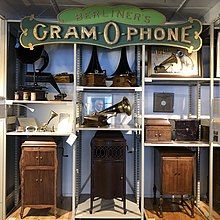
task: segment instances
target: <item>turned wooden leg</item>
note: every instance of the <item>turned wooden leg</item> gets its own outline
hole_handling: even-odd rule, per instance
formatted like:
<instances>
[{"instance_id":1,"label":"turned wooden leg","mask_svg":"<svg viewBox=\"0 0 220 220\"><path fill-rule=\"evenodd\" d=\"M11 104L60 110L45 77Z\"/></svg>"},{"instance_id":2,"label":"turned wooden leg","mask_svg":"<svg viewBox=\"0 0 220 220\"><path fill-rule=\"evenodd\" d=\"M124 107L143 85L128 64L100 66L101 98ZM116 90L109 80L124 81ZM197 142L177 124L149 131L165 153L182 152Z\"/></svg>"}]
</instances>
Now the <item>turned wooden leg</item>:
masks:
<instances>
[{"instance_id":1,"label":"turned wooden leg","mask_svg":"<svg viewBox=\"0 0 220 220\"><path fill-rule=\"evenodd\" d=\"M57 208L58 207L54 206L54 215L56 219L57 217Z\"/></svg>"},{"instance_id":2,"label":"turned wooden leg","mask_svg":"<svg viewBox=\"0 0 220 220\"><path fill-rule=\"evenodd\" d=\"M126 198L124 196L123 201L124 214L126 214Z\"/></svg>"},{"instance_id":3,"label":"turned wooden leg","mask_svg":"<svg viewBox=\"0 0 220 220\"><path fill-rule=\"evenodd\" d=\"M153 193L154 195L153 200L153 204L156 204L156 196L157 188L155 184L154 183L153 189Z\"/></svg>"},{"instance_id":4,"label":"turned wooden leg","mask_svg":"<svg viewBox=\"0 0 220 220\"><path fill-rule=\"evenodd\" d=\"M23 217L24 209L22 205L21 207L20 216L22 220Z\"/></svg>"},{"instance_id":5,"label":"turned wooden leg","mask_svg":"<svg viewBox=\"0 0 220 220\"><path fill-rule=\"evenodd\" d=\"M162 210L163 200L162 195L160 195L159 204L159 217L162 218L163 216L163 208Z\"/></svg>"},{"instance_id":6,"label":"turned wooden leg","mask_svg":"<svg viewBox=\"0 0 220 220\"><path fill-rule=\"evenodd\" d=\"M90 214L92 214L93 208L93 198L94 200L93 195L91 195L90 198Z\"/></svg>"},{"instance_id":7,"label":"turned wooden leg","mask_svg":"<svg viewBox=\"0 0 220 220\"><path fill-rule=\"evenodd\" d=\"M194 196L192 196L191 201L191 217L194 218Z\"/></svg>"},{"instance_id":8,"label":"turned wooden leg","mask_svg":"<svg viewBox=\"0 0 220 220\"><path fill-rule=\"evenodd\" d=\"M182 196L181 194L181 204L183 207L184 203L183 194Z\"/></svg>"}]
</instances>

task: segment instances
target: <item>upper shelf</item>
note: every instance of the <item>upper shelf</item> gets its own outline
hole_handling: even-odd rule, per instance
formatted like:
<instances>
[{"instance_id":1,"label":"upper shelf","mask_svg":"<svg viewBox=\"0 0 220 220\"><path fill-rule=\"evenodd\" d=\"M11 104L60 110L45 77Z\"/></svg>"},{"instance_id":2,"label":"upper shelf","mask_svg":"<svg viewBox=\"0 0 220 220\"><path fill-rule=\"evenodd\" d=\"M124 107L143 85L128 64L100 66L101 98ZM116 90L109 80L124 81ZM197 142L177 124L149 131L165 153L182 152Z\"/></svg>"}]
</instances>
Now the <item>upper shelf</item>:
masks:
<instances>
[{"instance_id":1,"label":"upper shelf","mask_svg":"<svg viewBox=\"0 0 220 220\"><path fill-rule=\"evenodd\" d=\"M79 130L90 130L88 131L95 130L113 130L128 131L141 131L141 127L137 127L133 125L111 125L104 127L90 127L83 125L77 125L76 129Z\"/></svg>"},{"instance_id":2,"label":"upper shelf","mask_svg":"<svg viewBox=\"0 0 220 220\"><path fill-rule=\"evenodd\" d=\"M71 105L74 103L71 100L65 101L66 100L62 101L55 100L45 101L39 101L23 100L6 100L6 104L8 105L19 104L51 104L58 105L62 104Z\"/></svg>"},{"instance_id":3,"label":"upper shelf","mask_svg":"<svg viewBox=\"0 0 220 220\"><path fill-rule=\"evenodd\" d=\"M21 132L14 131L10 132L7 132L6 135L13 136L68 136L72 133L70 132L57 132L59 131L51 132L37 132L39 131L31 132Z\"/></svg>"},{"instance_id":4,"label":"upper shelf","mask_svg":"<svg viewBox=\"0 0 220 220\"><path fill-rule=\"evenodd\" d=\"M197 83L197 82L206 84L210 82L210 78L194 77L187 78L179 77L149 77L145 77L145 83L154 83L154 82L158 84L190 84ZM214 82L220 82L220 78L214 78Z\"/></svg>"},{"instance_id":5,"label":"upper shelf","mask_svg":"<svg viewBox=\"0 0 220 220\"><path fill-rule=\"evenodd\" d=\"M101 90L109 91L107 90L113 91L115 90L120 91L118 90L125 91L125 90L132 91L142 91L142 87L95 87L81 86L77 86L77 91L94 91L92 90L98 91L96 90L103 91Z\"/></svg>"}]
</instances>

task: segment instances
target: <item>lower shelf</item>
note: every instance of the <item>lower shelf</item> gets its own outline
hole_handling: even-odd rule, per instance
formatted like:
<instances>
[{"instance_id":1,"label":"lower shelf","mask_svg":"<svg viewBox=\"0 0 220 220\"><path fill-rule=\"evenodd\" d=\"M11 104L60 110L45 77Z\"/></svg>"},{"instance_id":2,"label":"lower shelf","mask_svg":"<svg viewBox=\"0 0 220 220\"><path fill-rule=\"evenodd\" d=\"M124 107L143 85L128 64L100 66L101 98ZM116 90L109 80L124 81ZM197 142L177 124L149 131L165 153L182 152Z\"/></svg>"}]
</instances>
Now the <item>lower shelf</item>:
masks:
<instances>
[{"instance_id":1,"label":"lower shelf","mask_svg":"<svg viewBox=\"0 0 220 220\"><path fill-rule=\"evenodd\" d=\"M81 197L80 202L77 208L75 218L80 219L80 218L89 219L104 219L102 218L109 219L139 219L141 218L141 214L138 206L132 198L127 197L126 201L126 205L127 211L125 215L123 212L123 206L122 201L116 199L112 200L97 199L94 203L93 214L89 214L90 206L90 199L88 195L84 195L82 196Z\"/></svg>"}]
</instances>

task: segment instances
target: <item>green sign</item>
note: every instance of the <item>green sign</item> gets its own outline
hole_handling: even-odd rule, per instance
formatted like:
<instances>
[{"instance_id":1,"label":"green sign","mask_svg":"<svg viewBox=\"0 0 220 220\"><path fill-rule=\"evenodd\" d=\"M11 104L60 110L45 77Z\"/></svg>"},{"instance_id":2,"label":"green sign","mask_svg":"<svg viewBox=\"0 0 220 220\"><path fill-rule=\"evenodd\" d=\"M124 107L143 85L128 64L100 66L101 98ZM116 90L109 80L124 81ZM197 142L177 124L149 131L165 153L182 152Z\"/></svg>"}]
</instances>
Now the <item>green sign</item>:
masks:
<instances>
[{"instance_id":1,"label":"green sign","mask_svg":"<svg viewBox=\"0 0 220 220\"><path fill-rule=\"evenodd\" d=\"M101 23L112 21L126 24L131 25L135 23L135 25L155 25L164 23L166 20L165 16L159 12L151 9L141 9L137 7L133 6L122 5L120 6L93 6L82 8L74 8L65 10L58 15L58 21L62 23L72 24L77 25L96 24Z\"/></svg>"},{"instance_id":2,"label":"green sign","mask_svg":"<svg viewBox=\"0 0 220 220\"><path fill-rule=\"evenodd\" d=\"M21 25L22 33L20 37L21 44L25 47L32 49L37 45L57 43L71 43L95 45L111 49L128 45L165 45L186 48L190 52L199 50L202 44L202 41L199 35L200 35L202 28L200 21L190 18L187 22L179 24L164 24L163 16L158 12L151 10L143 10L133 7L133 14L131 12L132 7L120 6L118 7L108 7L104 8L98 7L94 7L82 9L71 9L60 13L58 17L60 21L55 23L42 22L35 19L32 16L23 18ZM121 19L117 18L118 14L116 13L117 9L120 13ZM135 20L134 17L138 15L139 19ZM148 24L146 18L149 11L148 20ZM97 8L96 15L94 18L95 10ZM98 19L97 14L98 14L101 19ZM133 18L129 19L132 14ZM155 19L154 16L158 16ZM128 12L130 13L128 17Z\"/></svg>"}]
</instances>

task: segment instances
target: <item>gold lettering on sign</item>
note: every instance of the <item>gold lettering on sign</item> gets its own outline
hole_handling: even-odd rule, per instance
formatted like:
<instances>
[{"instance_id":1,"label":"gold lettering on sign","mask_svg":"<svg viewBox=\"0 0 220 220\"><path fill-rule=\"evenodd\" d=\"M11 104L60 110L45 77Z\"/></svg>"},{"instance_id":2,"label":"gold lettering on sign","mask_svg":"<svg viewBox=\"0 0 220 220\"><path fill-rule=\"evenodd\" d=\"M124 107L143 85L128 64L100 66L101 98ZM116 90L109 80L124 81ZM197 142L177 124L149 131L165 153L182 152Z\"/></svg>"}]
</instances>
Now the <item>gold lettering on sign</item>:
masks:
<instances>
[{"instance_id":1,"label":"gold lettering on sign","mask_svg":"<svg viewBox=\"0 0 220 220\"><path fill-rule=\"evenodd\" d=\"M182 42L186 43L191 44L191 41L187 40L186 38L190 37L189 36L188 28L189 29L193 28L192 27L191 24L190 26L182 27L181 34L181 42Z\"/></svg>"},{"instance_id":2,"label":"gold lettering on sign","mask_svg":"<svg viewBox=\"0 0 220 220\"><path fill-rule=\"evenodd\" d=\"M152 29L151 28L147 28L147 30L143 29L145 28L140 28L140 40L144 40L146 34L147 36L147 40L151 40L152 34Z\"/></svg>"},{"instance_id":3,"label":"gold lettering on sign","mask_svg":"<svg viewBox=\"0 0 220 220\"><path fill-rule=\"evenodd\" d=\"M168 28L168 35L167 39L168 41L172 41L173 38L174 41L178 41L178 28L173 29L176 31L172 31L174 30L170 28Z\"/></svg>"},{"instance_id":4,"label":"gold lettering on sign","mask_svg":"<svg viewBox=\"0 0 220 220\"><path fill-rule=\"evenodd\" d=\"M47 36L48 31L45 31L44 29L42 36L39 36L39 29L40 27L44 28L47 26L43 24L37 24L33 29L33 34L36 39L41 41L45 39Z\"/></svg>"},{"instance_id":5,"label":"gold lettering on sign","mask_svg":"<svg viewBox=\"0 0 220 220\"><path fill-rule=\"evenodd\" d=\"M50 28L50 38L52 39L56 38L59 39L62 37L58 34L61 32L61 27L57 25L51 25Z\"/></svg>"},{"instance_id":6,"label":"gold lettering on sign","mask_svg":"<svg viewBox=\"0 0 220 220\"><path fill-rule=\"evenodd\" d=\"M107 23L104 29L104 38L107 44L112 45L117 43L119 39L120 35L120 31L118 26L117 24L113 22L109 22L108 25ZM115 36L114 40L111 41L109 38L108 34L109 32L109 27L112 26L113 26L115 30Z\"/></svg>"},{"instance_id":7,"label":"gold lettering on sign","mask_svg":"<svg viewBox=\"0 0 220 220\"><path fill-rule=\"evenodd\" d=\"M67 39L72 36L78 39L79 39L79 37L78 33L76 29L77 28L73 26L69 26L67 31L64 37L64 39Z\"/></svg>"},{"instance_id":8,"label":"gold lettering on sign","mask_svg":"<svg viewBox=\"0 0 220 220\"><path fill-rule=\"evenodd\" d=\"M134 36L138 34L138 30L136 28L132 27L127 27L127 41L131 41L131 36Z\"/></svg>"},{"instance_id":9,"label":"gold lettering on sign","mask_svg":"<svg viewBox=\"0 0 220 220\"><path fill-rule=\"evenodd\" d=\"M97 40L96 28L94 25L88 32L87 28L82 26L81 29L81 39L85 39L87 36L87 38L91 38L89 37L93 36L93 40ZM85 36L86 34L86 37Z\"/></svg>"},{"instance_id":10,"label":"gold lettering on sign","mask_svg":"<svg viewBox=\"0 0 220 220\"><path fill-rule=\"evenodd\" d=\"M164 40L165 36L165 30L162 28L158 28L160 27L156 28L155 27L154 34L154 38L157 40Z\"/></svg>"}]
</instances>

